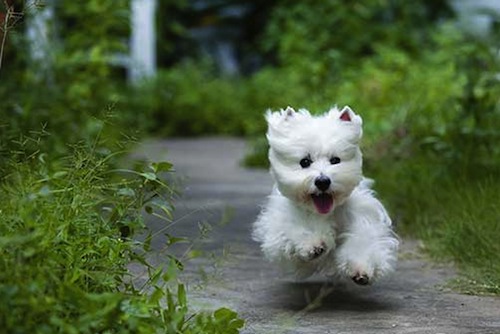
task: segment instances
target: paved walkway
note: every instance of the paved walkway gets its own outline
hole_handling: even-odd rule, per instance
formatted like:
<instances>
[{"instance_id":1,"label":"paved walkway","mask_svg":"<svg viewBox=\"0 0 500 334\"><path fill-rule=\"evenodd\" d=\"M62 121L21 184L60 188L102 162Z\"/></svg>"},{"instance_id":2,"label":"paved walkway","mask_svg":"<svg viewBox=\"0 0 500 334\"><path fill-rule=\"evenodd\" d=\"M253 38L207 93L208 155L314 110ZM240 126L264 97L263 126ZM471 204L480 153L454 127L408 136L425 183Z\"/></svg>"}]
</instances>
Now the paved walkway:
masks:
<instances>
[{"instance_id":1,"label":"paved walkway","mask_svg":"<svg viewBox=\"0 0 500 334\"><path fill-rule=\"evenodd\" d=\"M190 301L199 309L226 306L237 311L247 322L244 333L333 333L433 333L455 334L460 333L500 333L500 298L460 295L442 288L454 274L453 268L426 262L418 252L417 241L403 241L398 269L391 277L371 287L360 287L350 284L333 286L318 277L298 282L281 274L279 270L263 260L257 244L250 239L251 225L273 184L266 171L248 170L239 166L247 146L243 140L216 138L155 141L146 142L140 150L142 154L156 161L166 160L174 163L183 194L176 202L175 216L178 221L171 233L177 236L198 237L210 223L213 229L203 238L199 238L193 249L203 249L205 256L187 262L183 280L188 282ZM153 229L160 230L163 222L151 220L149 224ZM160 250L165 240L155 240L155 246ZM179 255L190 250L184 247L175 250ZM162 259L160 251L157 261Z\"/></svg>"}]
</instances>

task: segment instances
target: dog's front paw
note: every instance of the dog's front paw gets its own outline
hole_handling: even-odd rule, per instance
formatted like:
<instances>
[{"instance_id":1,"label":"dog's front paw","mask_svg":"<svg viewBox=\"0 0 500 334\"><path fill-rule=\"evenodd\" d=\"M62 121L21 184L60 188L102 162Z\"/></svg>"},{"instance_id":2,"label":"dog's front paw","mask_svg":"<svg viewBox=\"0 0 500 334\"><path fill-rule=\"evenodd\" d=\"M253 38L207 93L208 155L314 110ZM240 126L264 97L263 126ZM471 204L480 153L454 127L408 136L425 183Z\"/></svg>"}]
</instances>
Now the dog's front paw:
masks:
<instances>
[{"instance_id":1,"label":"dog's front paw","mask_svg":"<svg viewBox=\"0 0 500 334\"><path fill-rule=\"evenodd\" d=\"M326 244L324 241L320 241L319 243L313 244L302 245L302 247L297 247L296 250L296 254L300 260L307 262L320 258L320 257L328 252L328 249Z\"/></svg>"}]
</instances>

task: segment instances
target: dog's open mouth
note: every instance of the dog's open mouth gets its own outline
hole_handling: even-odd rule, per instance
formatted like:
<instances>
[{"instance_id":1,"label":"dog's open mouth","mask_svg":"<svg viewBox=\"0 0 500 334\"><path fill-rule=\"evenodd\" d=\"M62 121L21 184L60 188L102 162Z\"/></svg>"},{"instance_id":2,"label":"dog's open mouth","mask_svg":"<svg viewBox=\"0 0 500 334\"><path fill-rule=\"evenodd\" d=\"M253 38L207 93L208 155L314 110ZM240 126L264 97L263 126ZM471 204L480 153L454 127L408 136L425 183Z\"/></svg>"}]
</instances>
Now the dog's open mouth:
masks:
<instances>
[{"instance_id":1,"label":"dog's open mouth","mask_svg":"<svg viewBox=\"0 0 500 334\"><path fill-rule=\"evenodd\" d=\"M313 201L315 207L317 211L321 214L325 214L329 213L333 206L333 196L330 194L326 193L322 193L318 195L314 194L310 194Z\"/></svg>"}]
</instances>

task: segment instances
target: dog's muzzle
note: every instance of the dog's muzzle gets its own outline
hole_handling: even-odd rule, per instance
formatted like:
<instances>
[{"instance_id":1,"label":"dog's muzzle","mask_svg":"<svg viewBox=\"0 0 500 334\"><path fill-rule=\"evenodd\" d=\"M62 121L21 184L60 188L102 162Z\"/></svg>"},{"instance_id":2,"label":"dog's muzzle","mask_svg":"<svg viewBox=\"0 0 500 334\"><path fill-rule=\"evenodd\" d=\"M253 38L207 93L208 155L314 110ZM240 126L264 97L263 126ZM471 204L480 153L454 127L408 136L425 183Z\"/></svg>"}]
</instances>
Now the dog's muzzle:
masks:
<instances>
[{"instance_id":1,"label":"dog's muzzle","mask_svg":"<svg viewBox=\"0 0 500 334\"><path fill-rule=\"evenodd\" d=\"M318 213L322 214L326 214L330 212L333 207L334 198L332 194L328 192L331 184L331 179L325 175L321 174L321 175L317 177L314 181L316 188L322 192L318 194L311 194L312 201Z\"/></svg>"}]
</instances>

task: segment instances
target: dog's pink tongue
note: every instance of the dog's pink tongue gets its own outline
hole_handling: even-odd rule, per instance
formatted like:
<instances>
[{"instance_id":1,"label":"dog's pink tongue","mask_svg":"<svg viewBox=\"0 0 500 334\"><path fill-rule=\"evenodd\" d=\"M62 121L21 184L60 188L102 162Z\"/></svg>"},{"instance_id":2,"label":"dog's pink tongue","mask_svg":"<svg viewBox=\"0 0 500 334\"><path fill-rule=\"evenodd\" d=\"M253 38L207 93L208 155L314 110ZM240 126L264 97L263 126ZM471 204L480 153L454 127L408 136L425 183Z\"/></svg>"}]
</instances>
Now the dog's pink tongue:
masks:
<instances>
[{"instance_id":1,"label":"dog's pink tongue","mask_svg":"<svg viewBox=\"0 0 500 334\"><path fill-rule=\"evenodd\" d=\"M333 206L333 198L330 194L322 193L324 194L316 195L311 195L312 198L317 211L321 214L325 214L329 213Z\"/></svg>"}]
</instances>

